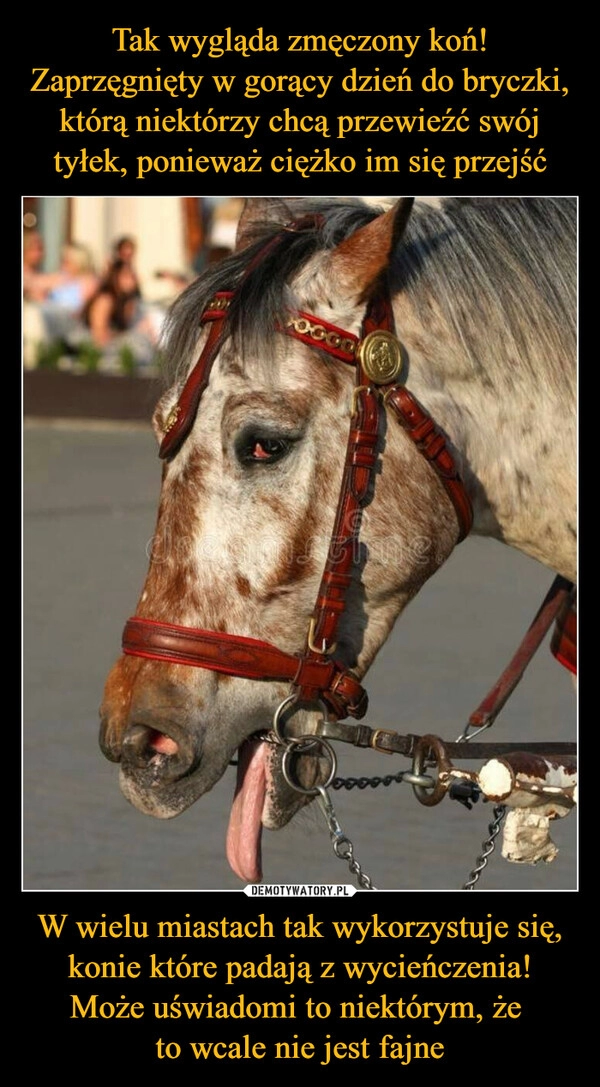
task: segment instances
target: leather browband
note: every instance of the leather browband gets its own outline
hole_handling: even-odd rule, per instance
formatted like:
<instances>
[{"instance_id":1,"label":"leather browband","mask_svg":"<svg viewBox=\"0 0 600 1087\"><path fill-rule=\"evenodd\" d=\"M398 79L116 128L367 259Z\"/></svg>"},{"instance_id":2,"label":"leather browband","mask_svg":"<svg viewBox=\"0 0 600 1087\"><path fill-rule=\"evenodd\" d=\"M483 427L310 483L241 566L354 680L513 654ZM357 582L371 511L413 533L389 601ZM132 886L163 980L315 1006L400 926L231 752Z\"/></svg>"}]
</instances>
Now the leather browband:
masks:
<instances>
[{"instance_id":1,"label":"leather browband","mask_svg":"<svg viewBox=\"0 0 600 1087\"><path fill-rule=\"evenodd\" d=\"M244 678L291 682L300 702L324 701L331 715L338 719L349 715L360 719L367 710L368 696L357 678L333 658L338 627L353 574L362 510L370 499L375 482L382 403L389 404L402 427L439 476L456 510L460 541L470 533L473 516L472 507L443 434L426 411L403 385L389 383L383 398L377 385L386 385L384 377L378 381L367 373L362 352L368 336L379 333L383 339L374 342L385 363L390 339L399 353L400 349L393 335L393 316L389 298L381 294L371 301L363 322L362 339L303 311L293 315L279 331L355 367L356 377L352 416L339 501L329 552L319 590L306 649L302 655L288 654L259 639L186 627L138 617L129 618L123 634L123 650L125 654L194 666ZM234 292L218 292L203 314L200 322L212 324L197 363L190 373L177 403L168 416L159 457L172 457L180 448L192 426L215 359L227 334L226 314Z\"/></svg>"}]
</instances>

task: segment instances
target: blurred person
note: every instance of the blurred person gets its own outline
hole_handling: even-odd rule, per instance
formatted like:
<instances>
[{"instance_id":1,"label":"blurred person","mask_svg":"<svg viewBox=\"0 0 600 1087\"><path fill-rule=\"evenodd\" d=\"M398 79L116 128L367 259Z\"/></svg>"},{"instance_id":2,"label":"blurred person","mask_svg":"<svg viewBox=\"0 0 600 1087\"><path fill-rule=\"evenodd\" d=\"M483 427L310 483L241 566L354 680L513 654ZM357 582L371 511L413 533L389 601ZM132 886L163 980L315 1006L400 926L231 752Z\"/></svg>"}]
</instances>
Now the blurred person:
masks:
<instances>
[{"instance_id":1,"label":"blurred person","mask_svg":"<svg viewBox=\"0 0 600 1087\"><path fill-rule=\"evenodd\" d=\"M113 261L121 260L133 266L137 247L135 239L130 236L123 236L116 240L113 246Z\"/></svg>"},{"instance_id":2,"label":"blurred person","mask_svg":"<svg viewBox=\"0 0 600 1087\"><path fill-rule=\"evenodd\" d=\"M45 254L43 239L37 230L25 230L23 234L23 292L25 298L35 302L43 300L49 288L49 277L40 271Z\"/></svg>"},{"instance_id":3,"label":"blurred person","mask_svg":"<svg viewBox=\"0 0 600 1087\"><path fill-rule=\"evenodd\" d=\"M130 266L133 272L137 275L135 268L135 259L137 251L137 241L133 236L123 235L112 242L109 255L104 266L103 279L110 274L111 269L117 261L121 261Z\"/></svg>"},{"instance_id":4,"label":"blurred person","mask_svg":"<svg viewBox=\"0 0 600 1087\"><path fill-rule=\"evenodd\" d=\"M124 347L130 348L136 362L142 365L150 363L156 341L156 333L145 312L138 280L129 262L122 259L115 259L111 265L106 275L85 307L83 313L83 322L89 331L93 343L102 350L108 361L114 361Z\"/></svg>"},{"instance_id":5,"label":"blurred person","mask_svg":"<svg viewBox=\"0 0 600 1087\"><path fill-rule=\"evenodd\" d=\"M84 307L98 287L98 278L94 273L91 259L88 250L82 245L74 243L63 246L61 253L61 264L58 272L48 277L50 281L46 300L67 319L74 320L82 314Z\"/></svg>"},{"instance_id":6,"label":"blurred person","mask_svg":"<svg viewBox=\"0 0 600 1087\"><path fill-rule=\"evenodd\" d=\"M25 364L29 367L34 366L39 346L50 343L62 344L68 353L71 339L76 333L77 325L84 306L96 288L98 281L93 271L88 251L84 246L76 244L66 245L62 247L60 268L54 272L40 271L44 258L44 243L40 234L33 230L23 232L23 285L24 307L23 312Z\"/></svg>"},{"instance_id":7,"label":"blurred person","mask_svg":"<svg viewBox=\"0 0 600 1087\"><path fill-rule=\"evenodd\" d=\"M93 270L89 253L84 246L75 243L62 246L60 268L55 272L46 273L38 270L43 260L44 252L43 239L34 231L24 238L23 257L23 289L25 301L36 307L43 326L44 333L42 339L46 341L63 341L66 346L75 332L84 306L97 288L98 280Z\"/></svg>"}]
</instances>

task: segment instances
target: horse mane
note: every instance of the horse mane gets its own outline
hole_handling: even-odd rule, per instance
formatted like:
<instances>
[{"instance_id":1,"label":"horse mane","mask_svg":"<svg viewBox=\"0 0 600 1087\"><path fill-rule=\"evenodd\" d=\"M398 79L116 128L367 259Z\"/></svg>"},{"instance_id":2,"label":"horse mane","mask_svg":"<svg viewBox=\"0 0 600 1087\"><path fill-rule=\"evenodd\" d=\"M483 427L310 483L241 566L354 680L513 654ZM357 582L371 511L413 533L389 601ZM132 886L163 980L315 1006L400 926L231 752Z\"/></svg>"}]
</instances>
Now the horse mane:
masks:
<instances>
[{"instance_id":1,"label":"horse mane","mask_svg":"<svg viewBox=\"0 0 600 1087\"><path fill-rule=\"evenodd\" d=\"M253 225L254 240L245 249L233 253L205 272L180 295L171 308L165 331L163 362L169 382L183 378L197 344L200 314L217 291L235 290L236 294L229 312L228 319L235 340L255 350L273 350L273 328L284 316L289 306L288 282L318 250L333 248L360 228L377 217L381 210L357 201L312 201L298 200L286 205L281 201L277 201L277 211L284 215L276 221L259 221ZM274 251L266 255L249 274L248 267L263 248L283 231L281 241ZM284 225L306 217L317 217L303 229L284 231Z\"/></svg>"},{"instance_id":2,"label":"horse mane","mask_svg":"<svg viewBox=\"0 0 600 1087\"><path fill-rule=\"evenodd\" d=\"M575 381L576 288L576 200L567 198L445 199L439 208L417 203L392 263L392 280L408 294L417 320L425 327L445 325L451 338L459 345L466 376L475 375L489 385L510 385L523 370L537 383L563 390Z\"/></svg>"},{"instance_id":3,"label":"horse mane","mask_svg":"<svg viewBox=\"0 0 600 1087\"><path fill-rule=\"evenodd\" d=\"M432 203L417 201L390 267L390 289L405 291L423 327L443 322L460 349L467 369L494 383L493 373L509 374L524 365L540 380L565 388L565 361L573 356L576 285L576 201L564 198L451 198ZM236 343L252 353L273 351L273 329L291 305L288 283L319 250L330 250L379 215L382 209L358 200L333 199L318 201L276 201L274 205L278 220L256 223L251 243L204 273L179 296L169 313L164 342L164 367L169 383L183 379L197 345L200 315L217 290L236 290L228 320ZM280 241L252 267L253 259L279 234ZM284 228L292 220L300 221L298 229Z\"/></svg>"}]
</instances>

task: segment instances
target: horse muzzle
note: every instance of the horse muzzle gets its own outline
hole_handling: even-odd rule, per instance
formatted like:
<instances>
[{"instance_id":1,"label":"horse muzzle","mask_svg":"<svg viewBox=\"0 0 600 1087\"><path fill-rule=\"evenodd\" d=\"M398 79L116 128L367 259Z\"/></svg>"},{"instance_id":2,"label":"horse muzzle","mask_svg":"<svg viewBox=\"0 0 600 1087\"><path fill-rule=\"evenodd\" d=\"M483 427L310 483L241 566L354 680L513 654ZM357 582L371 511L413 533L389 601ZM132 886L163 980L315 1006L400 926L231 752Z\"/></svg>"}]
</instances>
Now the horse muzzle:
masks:
<instances>
[{"instance_id":1,"label":"horse muzzle","mask_svg":"<svg viewBox=\"0 0 600 1087\"><path fill-rule=\"evenodd\" d=\"M204 757L207 730L204 721L204 707L198 695L172 677L166 668L159 665L152 683L148 682L145 665L135 669L124 656L116 664L108 677L101 713L100 746L107 760L120 763L122 791L133 804L144 812L162 818L168 818L180 813L213 785L227 765L228 757L224 752L220 765L214 765L214 754L209 768Z\"/></svg>"},{"instance_id":2,"label":"horse muzzle","mask_svg":"<svg viewBox=\"0 0 600 1087\"><path fill-rule=\"evenodd\" d=\"M219 682L215 674L204 671L194 673L195 683L189 686L190 670L160 662L145 662L130 656L122 656L115 665L107 680L101 713L100 746L107 760L120 764L120 781L122 792L132 804L144 813L160 818L170 818L179 814L212 788L225 772L229 764L250 741L255 745L263 735L272 714L262 701L239 716L232 707L218 697ZM269 822L284 826L303 801L289 789L280 770L281 748L270 744L268 763L268 796Z\"/></svg>"},{"instance_id":3,"label":"horse muzzle","mask_svg":"<svg viewBox=\"0 0 600 1087\"><path fill-rule=\"evenodd\" d=\"M270 699L258 699L249 713L246 692L239 693L244 715L234 713L234 705L227 702L237 681L227 681L224 700L219 698L219 678L206 670L193 672L200 681L189 687L183 680L190 670L158 661L147 661L126 654L117 663L108 677L101 714L100 745L107 759L120 763L120 790L137 809L156 818L167 819L177 816L213 787L236 756L237 777L227 836L227 855L233 871L248 883L261 878L261 828L277 829L286 825L299 809L308 804L329 772L322 756L322 746L310 742L314 712L297 706L295 696L284 698L273 720L273 730L268 729L273 710L269 710ZM290 726L297 739L288 738ZM253 693L261 688L251 684Z\"/></svg>"}]
</instances>

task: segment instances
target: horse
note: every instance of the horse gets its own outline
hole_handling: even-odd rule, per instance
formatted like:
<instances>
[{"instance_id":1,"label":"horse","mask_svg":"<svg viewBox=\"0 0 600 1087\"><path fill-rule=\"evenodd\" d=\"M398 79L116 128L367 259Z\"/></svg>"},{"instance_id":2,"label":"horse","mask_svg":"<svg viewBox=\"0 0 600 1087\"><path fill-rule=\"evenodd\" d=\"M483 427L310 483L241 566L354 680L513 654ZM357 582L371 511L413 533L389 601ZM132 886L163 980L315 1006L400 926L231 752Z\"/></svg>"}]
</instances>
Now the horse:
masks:
<instances>
[{"instance_id":1,"label":"horse","mask_svg":"<svg viewBox=\"0 0 600 1087\"><path fill-rule=\"evenodd\" d=\"M309 743L322 716L336 720L365 714L366 696L361 681L406 605L469 532L501 541L576 582L576 201L565 198L400 199L383 207L359 199L304 200L248 199L240 220L234 253L208 270L173 303L164 351L168 386L152 417L163 463L162 491L146 580L134 618L126 624L122 654L108 677L101 709L101 743L105 757L118 763L125 797L141 811L161 819L176 816L217 783L237 753L238 780L227 834L228 863L243 881L261 880L261 827L281 828L312 798L325 772L323 751ZM293 779L284 723L293 715Z\"/></svg>"}]
</instances>

